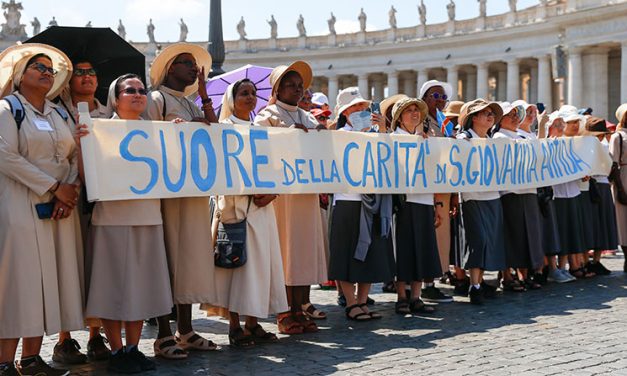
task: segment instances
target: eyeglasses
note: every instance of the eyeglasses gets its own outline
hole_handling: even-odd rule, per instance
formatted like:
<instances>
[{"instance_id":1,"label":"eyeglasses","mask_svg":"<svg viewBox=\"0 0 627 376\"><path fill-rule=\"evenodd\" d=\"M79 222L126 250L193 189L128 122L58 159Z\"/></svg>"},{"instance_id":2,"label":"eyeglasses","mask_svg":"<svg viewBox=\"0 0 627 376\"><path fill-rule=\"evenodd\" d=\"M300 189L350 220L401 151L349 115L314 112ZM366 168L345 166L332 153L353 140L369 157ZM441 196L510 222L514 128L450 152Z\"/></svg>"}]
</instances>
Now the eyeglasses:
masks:
<instances>
[{"instance_id":1,"label":"eyeglasses","mask_svg":"<svg viewBox=\"0 0 627 376\"><path fill-rule=\"evenodd\" d=\"M96 76L96 70L93 68L86 68L88 69L80 68L75 68L72 75L80 77L83 76Z\"/></svg>"},{"instance_id":2,"label":"eyeglasses","mask_svg":"<svg viewBox=\"0 0 627 376\"><path fill-rule=\"evenodd\" d=\"M442 99L443 100L448 100L448 96L445 94L440 94L436 92L432 93L429 95L436 100Z\"/></svg>"},{"instance_id":3,"label":"eyeglasses","mask_svg":"<svg viewBox=\"0 0 627 376\"><path fill-rule=\"evenodd\" d=\"M50 75L54 76L57 74L57 70L53 69L52 67L48 67L42 63L34 63L29 66L29 67L34 69L38 71L43 74L45 73L49 73Z\"/></svg>"},{"instance_id":4,"label":"eyeglasses","mask_svg":"<svg viewBox=\"0 0 627 376\"><path fill-rule=\"evenodd\" d=\"M132 95L138 94L143 96L147 95L147 90L143 88L135 89L137 88L128 87L130 88L125 88L122 92L127 94Z\"/></svg>"},{"instance_id":5,"label":"eyeglasses","mask_svg":"<svg viewBox=\"0 0 627 376\"><path fill-rule=\"evenodd\" d=\"M183 64L188 68L193 68L197 66L197 64L195 61L189 60L185 60L181 61L171 63L173 64Z\"/></svg>"}]
</instances>

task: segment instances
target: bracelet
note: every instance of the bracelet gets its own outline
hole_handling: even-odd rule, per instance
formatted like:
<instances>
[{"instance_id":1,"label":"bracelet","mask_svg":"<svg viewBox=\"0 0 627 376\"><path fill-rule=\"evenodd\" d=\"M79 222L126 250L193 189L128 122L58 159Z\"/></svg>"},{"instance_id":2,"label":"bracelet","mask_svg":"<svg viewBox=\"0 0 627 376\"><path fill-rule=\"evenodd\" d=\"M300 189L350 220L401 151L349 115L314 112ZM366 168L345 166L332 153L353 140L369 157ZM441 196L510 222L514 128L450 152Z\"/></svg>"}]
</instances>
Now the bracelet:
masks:
<instances>
[{"instance_id":1,"label":"bracelet","mask_svg":"<svg viewBox=\"0 0 627 376\"><path fill-rule=\"evenodd\" d=\"M444 206L442 201L436 201L435 204L435 206L438 206L443 207Z\"/></svg>"},{"instance_id":2,"label":"bracelet","mask_svg":"<svg viewBox=\"0 0 627 376\"><path fill-rule=\"evenodd\" d=\"M203 105L210 104L212 101L212 99L208 97L209 98L202 99L201 102Z\"/></svg>"},{"instance_id":3,"label":"bracelet","mask_svg":"<svg viewBox=\"0 0 627 376\"><path fill-rule=\"evenodd\" d=\"M210 102L208 103L206 103L201 106L201 108L203 111L207 109L213 109L212 103Z\"/></svg>"}]
</instances>

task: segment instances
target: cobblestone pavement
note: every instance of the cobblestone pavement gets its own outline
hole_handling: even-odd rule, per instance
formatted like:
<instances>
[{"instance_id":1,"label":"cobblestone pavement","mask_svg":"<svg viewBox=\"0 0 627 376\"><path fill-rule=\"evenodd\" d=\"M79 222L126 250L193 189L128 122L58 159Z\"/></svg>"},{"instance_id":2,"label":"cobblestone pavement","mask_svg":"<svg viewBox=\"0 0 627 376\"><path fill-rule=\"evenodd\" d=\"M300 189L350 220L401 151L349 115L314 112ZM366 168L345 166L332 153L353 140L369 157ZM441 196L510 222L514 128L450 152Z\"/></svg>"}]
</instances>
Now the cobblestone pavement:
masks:
<instances>
[{"instance_id":1,"label":"cobblestone pavement","mask_svg":"<svg viewBox=\"0 0 627 376\"><path fill-rule=\"evenodd\" d=\"M198 310L194 311L195 329L223 347L220 351L209 353L192 353L188 360L178 361L157 360L158 370L148 374L169 375L312 375L413 374L460 375L547 374L584 375L604 374L627 375L627 342L624 335L627 324L627 275L622 272L623 257L620 253L602 260L613 272L611 276L559 285L551 284L538 291L502 294L480 307L470 305L467 298L455 297L455 302L438 306L435 314L403 317L394 313L395 295L381 293L381 285L375 285L371 295L377 302L374 308L385 316L382 320L360 323L349 322L344 317L342 308L335 305L335 291L312 290L312 300L330 316L327 320L319 321L321 332L314 334L281 337L281 343L261 346L246 350L236 350L228 348L228 323L222 320L208 319ZM74 375L106 375L106 363L96 363L72 368ZM157 329L145 325L140 349L152 357L152 343ZM50 360L56 336L44 339L43 359ZM87 332L76 332L73 336L86 348ZM262 324L269 330L276 331L276 325L271 319ZM451 293L450 286L442 286L446 290Z\"/></svg>"}]
</instances>

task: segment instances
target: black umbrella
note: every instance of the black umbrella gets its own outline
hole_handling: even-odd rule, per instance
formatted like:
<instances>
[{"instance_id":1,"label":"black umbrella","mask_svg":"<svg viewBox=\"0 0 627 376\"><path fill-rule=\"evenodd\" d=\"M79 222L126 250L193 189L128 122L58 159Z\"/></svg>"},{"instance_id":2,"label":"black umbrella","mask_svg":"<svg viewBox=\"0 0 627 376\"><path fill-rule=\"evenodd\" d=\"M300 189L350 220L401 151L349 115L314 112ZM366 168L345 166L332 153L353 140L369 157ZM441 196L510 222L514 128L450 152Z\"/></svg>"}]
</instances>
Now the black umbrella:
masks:
<instances>
[{"instance_id":1,"label":"black umbrella","mask_svg":"<svg viewBox=\"0 0 627 376\"><path fill-rule=\"evenodd\" d=\"M106 104L109 84L119 76L126 73L136 73L145 83L145 56L113 31L109 28L93 28L52 26L24 42L25 43L41 43L53 46L61 50L71 59L80 58L90 61L96 70L99 84L96 94L101 103Z\"/></svg>"}]
</instances>

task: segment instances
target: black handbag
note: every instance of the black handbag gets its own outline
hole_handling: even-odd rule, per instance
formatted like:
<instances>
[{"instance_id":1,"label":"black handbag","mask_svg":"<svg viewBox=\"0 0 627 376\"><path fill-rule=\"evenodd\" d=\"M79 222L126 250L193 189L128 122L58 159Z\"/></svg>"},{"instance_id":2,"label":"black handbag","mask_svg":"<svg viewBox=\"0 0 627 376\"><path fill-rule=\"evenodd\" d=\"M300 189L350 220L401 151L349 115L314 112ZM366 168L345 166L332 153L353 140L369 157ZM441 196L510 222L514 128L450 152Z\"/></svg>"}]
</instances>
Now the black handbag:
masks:
<instances>
[{"instance_id":1,"label":"black handbag","mask_svg":"<svg viewBox=\"0 0 627 376\"><path fill-rule=\"evenodd\" d=\"M214 251L214 264L218 267L230 269L237 268L245 265L247 258L246 240L247 230L247 222L246 218L242 221L230 224L223 223L218 219L218 224L216 241ZM251 202L251 198L249 197L246 215L248 214Z\"/></svg>"},{"instance_id":2,"label":"black handbag","mask_svg":"<svg viewBox=\"0 0 627 376\"><path fill-rule=\"evenodd\" d=\"M601 197L597 183L596 179L590 177L589 182L589 195L590 199L593 204L600 204L601 202Z\"/></svg>"}]
</instances>

